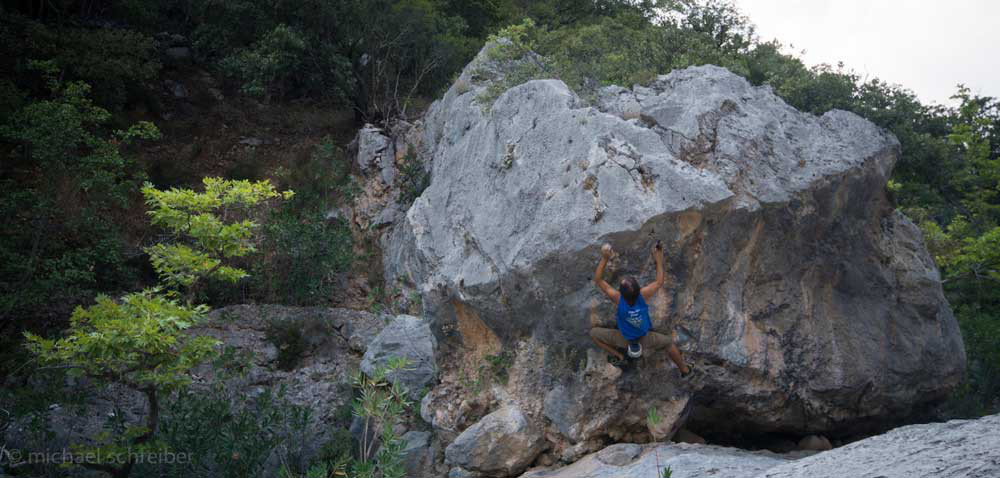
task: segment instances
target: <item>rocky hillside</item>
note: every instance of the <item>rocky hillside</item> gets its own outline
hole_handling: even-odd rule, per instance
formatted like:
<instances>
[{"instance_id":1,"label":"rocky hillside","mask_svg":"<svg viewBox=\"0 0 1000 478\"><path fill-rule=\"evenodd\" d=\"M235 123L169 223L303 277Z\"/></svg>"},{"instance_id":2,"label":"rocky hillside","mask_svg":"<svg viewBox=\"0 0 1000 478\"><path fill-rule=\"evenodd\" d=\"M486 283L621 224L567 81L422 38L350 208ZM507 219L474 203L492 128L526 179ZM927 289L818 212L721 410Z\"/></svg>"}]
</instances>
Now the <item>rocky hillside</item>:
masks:
<instances>
[{"instance_id":1,"label":"rocky hillside","mask_svg":"<svg viewBox=\"0 0 1000 478\"><path fill-rule=\"evenodd\" d=\"M774 433L798 437L818 432L837 439L882 429L942 400L963 378L965 359L961 336L918 228L892 207L884 188L900 150L896 138L854 114L834 110L819 117L794 110L765 87L757 87L720 67L702 66L671 72L644 86L601 88L595 103L588 104L558 80L534 80L508 89L492 102L484 93L507 67L490 59L488 45L420 122L384 134L368 127L357 139L358 163L370 178L353 220L380 232L387 288L398 288L431 319L441 346L442 380L424 399L421 414L453 448L489 443L494 433L522 433L508 448L524 455L501 463L487 450L479 461L457 452L444 455L453 465L494 476L515 475L531 463L570 462L610 442L663 440L685 425L707 436ZM659 239L667 248L667 286L653 299L654 329L672 336L701 372L692 383L683 383L664 357L647 357L624 375L591 346L588 328L609 321L613 308L590 282L602 243L611 243L617 252L610 265L610 280L634 273L641 282L652 281L655 271L649 251ZM408 207L398 201L399 180L392 174L411 155L430 173L431 185ZM473 370L493 367L498 361L504 364L504 380L469 385Z\"/></svg>"}]
</instances>

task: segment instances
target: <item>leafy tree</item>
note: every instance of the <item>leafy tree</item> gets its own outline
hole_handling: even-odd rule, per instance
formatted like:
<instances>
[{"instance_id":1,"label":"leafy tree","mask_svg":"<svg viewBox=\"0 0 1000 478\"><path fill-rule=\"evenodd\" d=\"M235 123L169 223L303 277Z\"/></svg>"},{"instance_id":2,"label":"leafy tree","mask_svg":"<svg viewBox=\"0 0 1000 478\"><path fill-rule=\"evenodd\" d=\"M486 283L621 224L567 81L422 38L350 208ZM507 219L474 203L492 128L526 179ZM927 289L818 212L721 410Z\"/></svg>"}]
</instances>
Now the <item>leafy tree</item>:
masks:
<instances>
[{"instance_id":1,"label":"leafy tree","mask_svg":"<svg viewBox=\"0 0 1000 478\"><path fill-rule=\"evenodd\" d=\"M316 0L275 4L261 0L239 0L222 3L210 0L189 0L191 15L196 21L192 34L195 47L204 58L217 63L222 71L239 82L243 91L271 98L291 98L305 96L347 101L354 109L359 120L375 122L410 113L417 94L432 94L475 53L480 41L465 34L469 24L459 15L491 11L491 6L481 3L463 7L440 0L393 0L324 2ZM482 29L488 25L476 18L477 28Z\"/></svg>"},{"instance_id":2,"label":"leafy tree","mask_svg":"<svg viewBox=\"0 0 1000 478\"><path fill-rule=\"evenodd\" d=\"M946 291L961 326L969 358L969 380L959 397L966 409L958 413L977 415L991 413L1000 408L1000 336L1000 249L1000 158L992 148L990 135L995 131L994 120L986 113L990 100L971 96L968 89L960 86L954 98L962 101L952 119L952 132L946 137L955 159L948 178L960 204L954 208L962 212L953 217L943 234L937 224L928 220L921 224L932 245L936 247L936 259L944 274Z\"/></svg>"},{"instance_id":3,"label":"leafy tree","mask_svg":"<svg viewBox=\"0 0 1000 478\"><path fill-rule=\"evenodd\" d=\"M254 96L263 96L269 100L272 96L284 97L286 88L293 83L296 75L300 70L305 59L308 46L307 42L303 36L285 24L279 24L249 48L242 49L222 61L221 68L232 76L240 79L242 83L241 91Z\"/></svg>"},{"instance_id":4,"label":"leafy tree","mask_svg":"<svg viewBox=\"0 0 1000 478\"><path fill-rule=\"evenodd\" d=\"M86 308L78 307L73 314L67 336L58 340L46 339L26 332L28 348L45 364L68 369L71 375L85 376L100 382L121 384L145 395L147 404L145 424L130 424L123 435L114 437L99 436L97 445L80 447L83 452L93 453L97 460L84 462L84 466L106 472L115 477L125 477L130 474L135 454L155 451L157 445L153 442L159 423L160 398L190 383L187 371L213 355L217 340L207 337L188 338L183 332L196 322L207 309L203 306L193 307L182 305L154 289L125 295L119 303L105 296L98 297L97 304Z\"/></svg>"},{"instance_id":5,"label":"leafy tree","mask_svg":"<svg viewBox=\"0 0 1000 478\"><path fill-rule=\"evenodd\" d=\"M375 122L409 114L412 108L411 103L418 93L431 94L448 80L451 72L460 68L475 52L480 42L464 35L467 25L461 17L448 15L441 2L430 0L353 0L343 2L342 16L357 20L341 25L345 43L345 55L350 59L355 90L351 98L359 119Z\"/></svg>"},{"instance_id":6,"label":"leafy tree","mask_svg":"<svg viewBox=\"0 0 1000 478\"><path fill-rule=\"evenodd\" d=\"M154 440L159 424L161 398L190 384L189 371L215 354L218 341L207 336L191 337L184 332L207 313L207 306L191 304L197 282L210 279L237 280L246 275L245 271L223 264L226 260L252 252L251 236L256 223L248 219L232 220L232 215L272 197L291 198L292 192L277 193L269 182L229 181L216 178L204 178L205 192L177 189L159 191L148 184L143 190L152 222L168 229L179 242L170 245L158 244L148 249L154 269L170 290L166 292L156 288L126 295L118 302L101 295L94 306L76 308L72 316L66 336L58 339L47 339L25 332L28 348L42 363L68 369L71 374L88 377L102 383L124 385L145 395L147 407L145 424L131 424L118 436L98 436L96 445L81 447L99 458L83 465L120 477L129 476L135 463L135 454L153 451L158 445ZM178 290L187 291L187 301L180 302Z\"/></svg>"},{"instance_id":7,"label":"leafy tree","mask_svg":"<svg viewBox=\"0 0 1000 478\"><path fill-rule=\"evenodd\" d=\"M961 101L952 131L947 137L948 142L959 152L959 161L962 165L953 180L955 189L963 192L962 204L975 224L983 228L987 228L1000 222L1000 158L992 154L990 138L987 136L994 126L992 119L981 114L983 109L980 101L972 97L969 90L961 85L954 98Z\"/></svg>"},{"instance_id":8,"label":"leafy tree","mask_svg":"<svg viewBox=\"0 0 1000 478\"><path fill-rule=\"evenodd\" d=\"M184 291L189 302L194 299L198 286L208 280L218 280L233 283L247 276L245 270L225 264L227 260L255 252L253 232L259 225L248 216L254 207L269 199L277 198L290 199L293 191L277 192L269 181L225 180L218 178L203 178L204 192L173 188L164 192L147 183L143 190L152 224L163 227L169 231L174 242L157 244L146 249L152 263L162 282L175 291Z\"/></svg>"}]
</instances>

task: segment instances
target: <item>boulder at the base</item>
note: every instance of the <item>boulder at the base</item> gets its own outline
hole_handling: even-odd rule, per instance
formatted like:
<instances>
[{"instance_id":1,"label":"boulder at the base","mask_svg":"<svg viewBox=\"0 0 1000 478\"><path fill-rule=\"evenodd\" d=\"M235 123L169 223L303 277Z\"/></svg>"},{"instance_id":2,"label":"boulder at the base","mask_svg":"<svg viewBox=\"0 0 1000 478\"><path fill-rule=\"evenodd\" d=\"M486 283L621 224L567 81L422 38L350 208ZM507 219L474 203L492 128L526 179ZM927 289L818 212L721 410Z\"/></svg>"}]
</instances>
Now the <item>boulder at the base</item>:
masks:
<instances>
[{"instance_id":1,"label":"boulder at the base","mask_svg":"<svg viewBox=\"0 0 1000 478\"><path fill-rule=\"evenodd\" d=\"M446 463L492 476L515 476L526 468L541 452L545 443L540 430L533 426L516 406L507 406L485 416L480 421L463 431L445 450Z\"/></svg>"},{"instance_id":2,"label":"boulder at the base","mask_svg":"<svg viewBox=\"0 0 1000 478\"><path fill-rule=\"evenodd\" d=\"M408 477L417 477L432 476L434 466L435 450L431 432L412 430L405 433L402 438L406 444L402 451L404 468Z\"/></svg>"},{"instance_id":3,"label":"boulder at the base","mask_svg":"<svg viewBox=\"0 0 1000 478\"><path fill-rule=\"evenodd\" d=\"M638 445L633 444L616 444L589 455L566 467L534 470L524 474L521 478L638 478L659 477L664 467L670 467L673 477L696 478L754 478L766 470L787 462L787 458L768 452L755 452L709 445L663 444Z\"/></svg>"},{"instance_id":4,"label":"boulder at the base","mask_svg":"<svg viewBox=\"0 0 1000 478\"><path fill-rule=\"evenodd\" d=\"M390 373L390 379L399 382L407 388L411 398L419 397L423 387L433 379L436 372L434 353L437 343L427 321L417 317L406 315L399 315L394 318L375 338L368 346L361 363L361 370L370 376L379 367L386 366L393 357L406 358L409 364L403 369Z\"/></svg>"},{"instance_id":5,"label":"boulder at the base","mask_svg":"<svg viewBox=\"0 0 1000 478\"><path fill-rule=\"evenodd\" d=\"M639 87L603 87L590 105L558 79L532 80L508 89L488 105L481 104L490 80L478 74L490 61L489 44L423 117L417 160L431 168L431 183L382 239L386 285L420 293L424 316L433 317L436 330L464 350L508 347L530 339L552 351L567 351L569 363L578 363L591 344L587 329L612 317L613 307L590 280L605 241L617 251L605 271L610 284L634 274L642 284L654 281L656 270L650 251L658 240L666 247L666 285L649 300L654 330L671 336L702 372L690 386L697 397L688 424L700 431L843 435L868 432L907 417L943 399L963 378L966 360L959 327L944 296L939 274L917 227L895 209L884 188L900 152L897 138L856 114L835 110L818 116L794 109L765 86L758 87L725 69L708 65L675 70ZM661 395L653 388L677 376L669 367L629 393L651 403ZM589 438L571 408L550 409L563 431ZM554 381L541 379L537 390L519 390L519 398L544 400ZM618 423L634 411L621 407L610 420Z\"/></svg>"},{"instance_id":6,"label":"boulder at the base","mask_svg":"<svg viewBox=\"0 0 1000 478\"><path fill-rule=\"evenodd\" d=\"M879 435L768 470L761 478L842 478L991 478L1000 476L1000 414L973 420L961 420L901 427Z\"/></svg>"}]
</instances>

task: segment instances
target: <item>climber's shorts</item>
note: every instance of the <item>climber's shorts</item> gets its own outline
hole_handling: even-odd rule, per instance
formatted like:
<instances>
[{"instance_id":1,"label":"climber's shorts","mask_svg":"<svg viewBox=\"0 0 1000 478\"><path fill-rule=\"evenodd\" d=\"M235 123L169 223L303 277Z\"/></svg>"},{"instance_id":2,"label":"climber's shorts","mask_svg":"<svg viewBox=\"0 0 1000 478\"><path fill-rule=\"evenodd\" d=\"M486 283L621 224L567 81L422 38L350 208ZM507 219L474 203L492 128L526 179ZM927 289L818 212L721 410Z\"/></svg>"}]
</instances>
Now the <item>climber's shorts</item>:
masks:
<instances>
[{"instance_id":1,"label":"climber's shorts","mask_svg":"<svg viewBox=\"0 0 1000 478\"><path fill-rule=\"evenodd\" d=\"M628 345L628 341L622 335L620 331L616 329L600 327L593 327L590 331L590 336L594 339L613 347L626 348ZM670 336L653 331L649 331L646 335L640 338L639 341L644 351L650 351L667 348L673 343Z\"/></svg>"}]
</instances>

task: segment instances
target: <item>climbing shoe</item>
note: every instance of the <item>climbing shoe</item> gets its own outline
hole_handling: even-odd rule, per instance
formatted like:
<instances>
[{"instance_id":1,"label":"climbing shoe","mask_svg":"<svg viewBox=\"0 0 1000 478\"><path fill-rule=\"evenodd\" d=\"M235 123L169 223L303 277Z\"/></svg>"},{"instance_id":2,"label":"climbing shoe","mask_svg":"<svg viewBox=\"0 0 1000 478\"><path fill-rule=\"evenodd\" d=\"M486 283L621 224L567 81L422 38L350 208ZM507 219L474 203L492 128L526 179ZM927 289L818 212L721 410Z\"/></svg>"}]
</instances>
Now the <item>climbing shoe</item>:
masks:
<instances>
[{"instance_id":1,"label":"climbing shoe","mask_svg":"<svg viewBox=\"0 0 1000 478\"><path fill-rule=\"evenodd\" d=\"M610 364L624 371L630 369L634 366L635 360L631 359L626 355L626 351L620 347L618 352L622 353L624 357L620 359L613 355L608 355L607 359Z\"/></svg>"},{"instance_id":2,"label":"climbing shoe","mask_svg":"<svg viewBox=\"0 0 1000 478\"><path fill-rule=\"evenodd\" d=\"M688 372L686 373L681 372L681 378L686 380L692 377L692 376L695 372L695 366L692 364L686 364L688 368Z\"/></svg>"}]
</instances>

